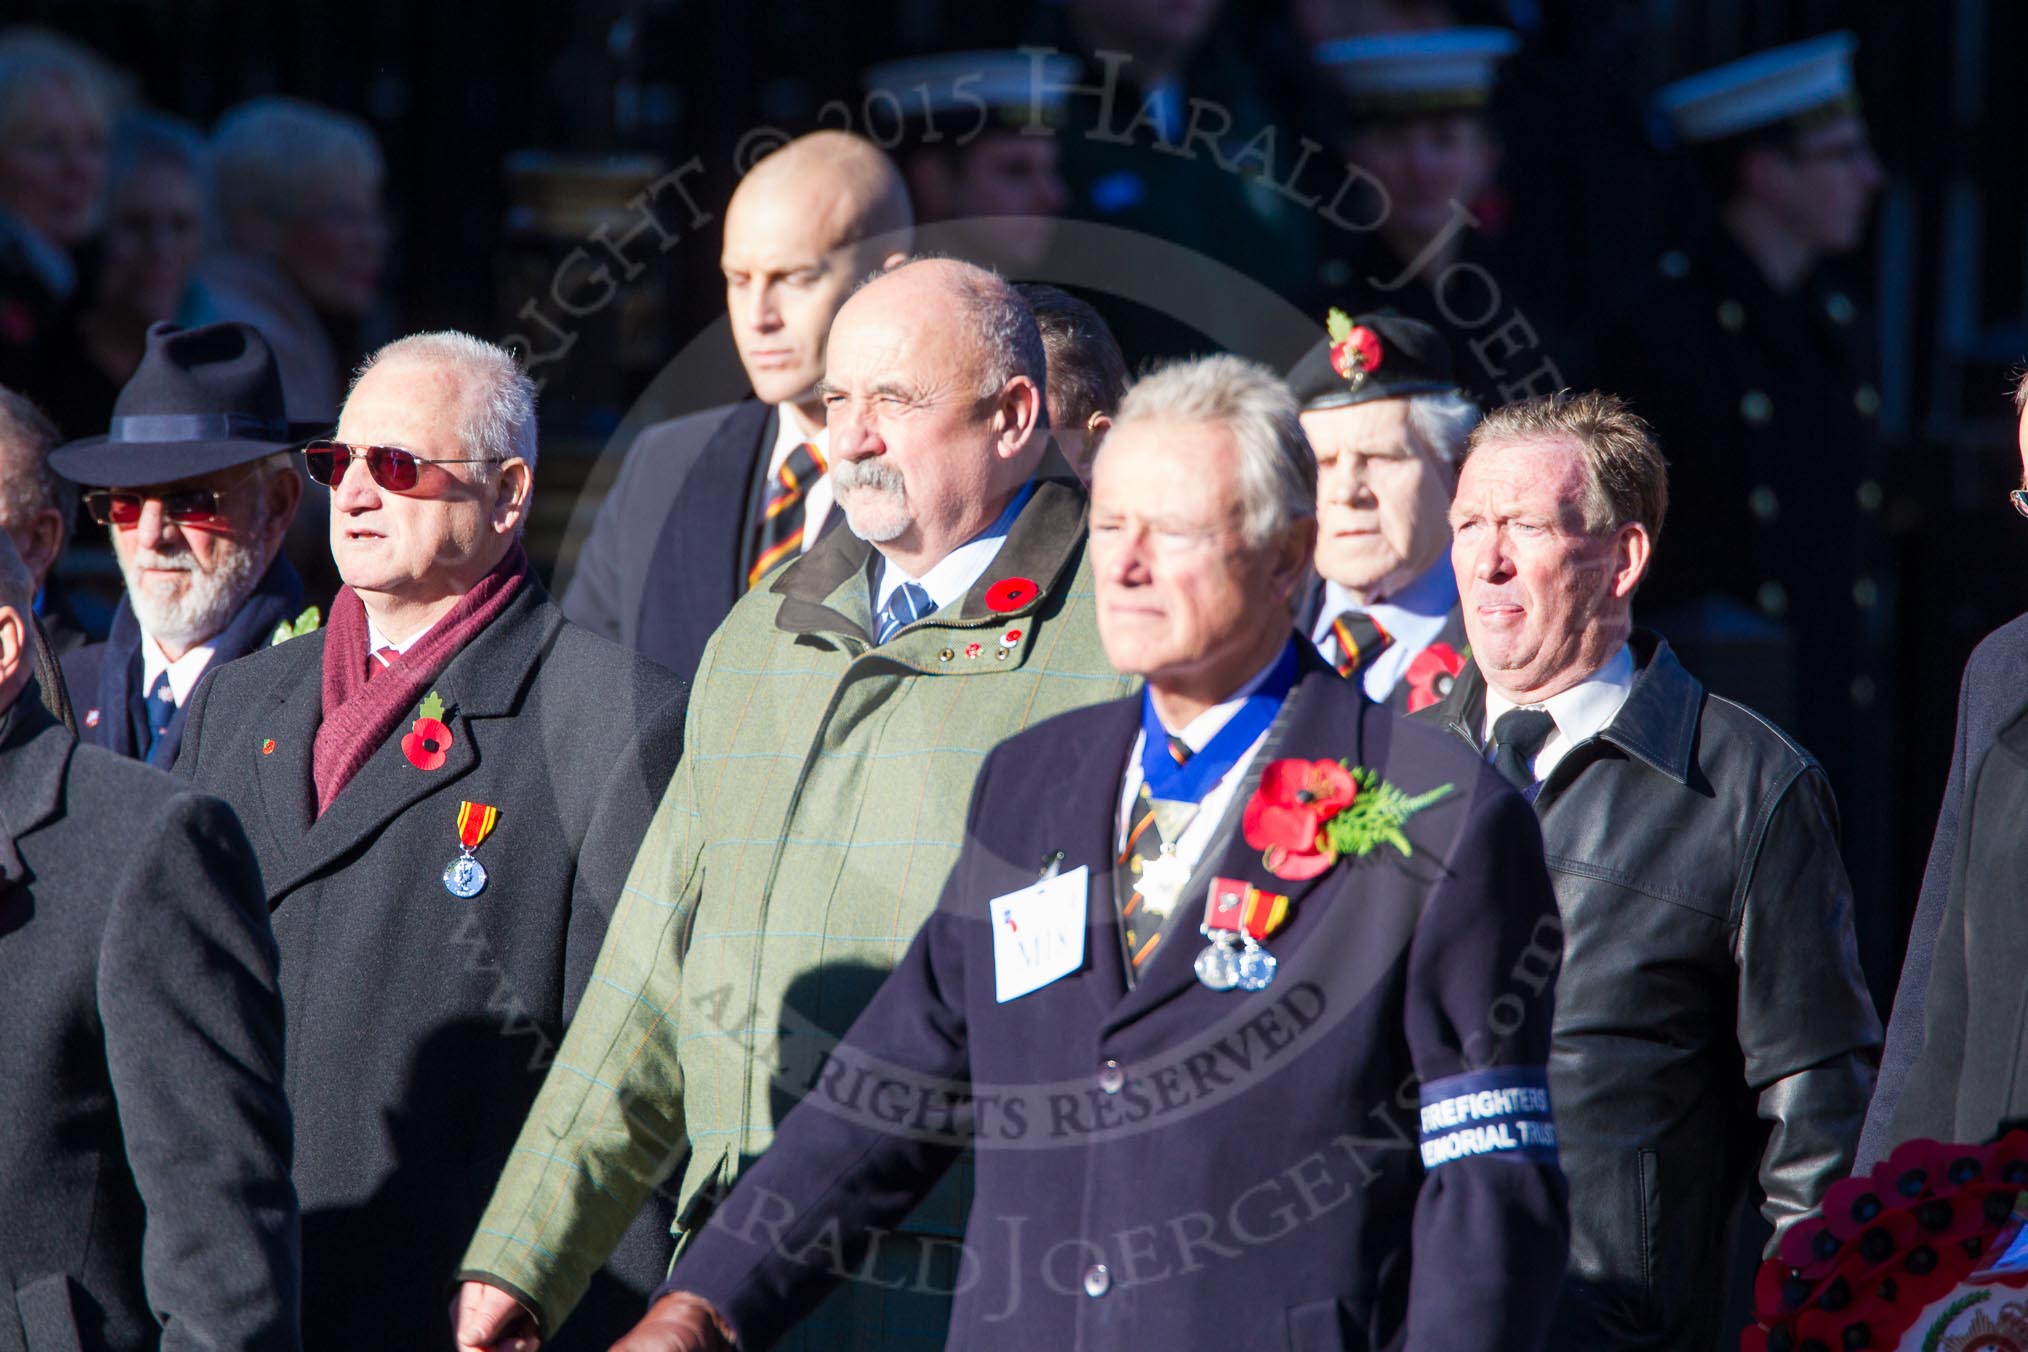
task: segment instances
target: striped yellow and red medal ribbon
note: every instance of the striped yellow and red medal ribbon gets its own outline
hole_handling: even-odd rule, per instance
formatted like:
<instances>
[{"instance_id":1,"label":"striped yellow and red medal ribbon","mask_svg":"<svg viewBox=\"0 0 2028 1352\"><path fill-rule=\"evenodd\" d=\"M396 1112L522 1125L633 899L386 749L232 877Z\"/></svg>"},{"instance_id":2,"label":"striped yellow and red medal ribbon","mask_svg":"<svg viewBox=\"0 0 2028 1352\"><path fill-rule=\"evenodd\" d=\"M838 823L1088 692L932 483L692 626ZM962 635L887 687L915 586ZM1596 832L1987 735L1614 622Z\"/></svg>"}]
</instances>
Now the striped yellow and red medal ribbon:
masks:
<instances>
[{"instance_id":1,"label":"striped yellow and red medal ribbon","mask_svg":"<svg viewBox=\"0 0 2028 1352\"><path fill-rule=\"evenodd\" d=\"M499 808L462 799L458 813L458 828L460 843L467 852L474 850L490 835L499 818Z\"/></svg>"},{"instance_id":2,"label":"striped yellow and red medal ribbon","mask_svg":"<svg viewBox=\"0 0 2028 1352\"><path fill-rule=\"evenodd\" d=\"M1245 935L1256 941L1264 940L1282 927L1288 917L1289 901L1286 896L1267 892L1241 880L1221 877L1213 880L1207 900L1204 930L1211 932L1222 931Z\"/></svg>"}]
</instances>

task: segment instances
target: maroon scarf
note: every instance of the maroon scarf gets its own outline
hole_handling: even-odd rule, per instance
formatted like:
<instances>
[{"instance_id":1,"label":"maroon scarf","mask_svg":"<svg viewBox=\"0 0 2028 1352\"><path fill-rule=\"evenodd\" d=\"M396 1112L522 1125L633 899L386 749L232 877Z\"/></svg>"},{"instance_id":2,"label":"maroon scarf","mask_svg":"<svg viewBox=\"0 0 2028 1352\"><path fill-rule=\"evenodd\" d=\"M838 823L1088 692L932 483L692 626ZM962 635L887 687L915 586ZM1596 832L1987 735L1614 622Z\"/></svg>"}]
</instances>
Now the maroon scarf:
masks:
<instances>
[{"instance_id":1,"label":"maroon scarf","mask_svg":"<svg viewBox=\"0 0 2028 1352\"><path fill-rule=\"evenodd\" d=\"M369 682L370 653L367 620L363 604L350 585L340 588L325 635L321 691L322 719L313 745L313 773L319 817L397 726L409 718L428 688L454 656L499 617L530 575L525 553L518 539L505 557L414 645Z\"/></svg>"}]
</instances>

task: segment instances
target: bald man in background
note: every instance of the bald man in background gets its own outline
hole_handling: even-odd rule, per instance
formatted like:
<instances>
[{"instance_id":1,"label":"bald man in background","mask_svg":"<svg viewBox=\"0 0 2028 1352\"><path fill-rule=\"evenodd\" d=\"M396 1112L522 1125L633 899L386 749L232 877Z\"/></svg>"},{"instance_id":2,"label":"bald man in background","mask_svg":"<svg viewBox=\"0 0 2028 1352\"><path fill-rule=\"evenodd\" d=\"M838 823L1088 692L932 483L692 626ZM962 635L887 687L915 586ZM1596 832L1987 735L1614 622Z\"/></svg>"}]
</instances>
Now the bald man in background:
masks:
<instances>
[{"instance_id":1,"label":"bald man in background","mask_svg":"<svg viewBox=\"0 0 2028 1352\"><path fill-rule=\"evenodd\" d=\"M913 220L908 193L894 165L871 143L847 132L821 131L792 141L757 162L738 186L726 211L721 261L732 333L752 397L648 426L633 443L580 551L561 604L567 617L690 679L707 641L736 601L762 576L799 556L833 519L824 411L815 391L832 318L859 282L908 254Z\"/></svg>"}]
</instances>

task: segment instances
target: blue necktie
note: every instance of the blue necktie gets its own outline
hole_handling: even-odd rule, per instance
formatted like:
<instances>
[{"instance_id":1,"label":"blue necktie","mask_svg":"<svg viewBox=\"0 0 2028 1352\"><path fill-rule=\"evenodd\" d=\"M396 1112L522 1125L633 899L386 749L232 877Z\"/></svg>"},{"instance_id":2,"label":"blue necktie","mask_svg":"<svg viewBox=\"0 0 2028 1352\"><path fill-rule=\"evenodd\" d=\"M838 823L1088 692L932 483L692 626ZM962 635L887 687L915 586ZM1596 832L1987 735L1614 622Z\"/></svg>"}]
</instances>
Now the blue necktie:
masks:
<instances>
[{"instance_id":1,"label":"blue necktie","mask_svg":"<svg viewBox=\"0 0 2028 1352\"><path fill-rule=\"evenodd\" d=\"M141 759L147 760L177 712L177 708L166 670L158 675L148 692L146 703L147 736L146 745L142 748Z\"/></svg>"},{"instance_id":2,"label":"blue necktie","mask_svg":"<svg viewBox=\"0 0 2028 1352\"><path fill-rule=\"evenodd\" d=\"M876 645L884 645L902 628L933 612L937 608L924 587L914 582L906 582L895 591L877 616L875 629Z\"/></svg>"}]
</instances>

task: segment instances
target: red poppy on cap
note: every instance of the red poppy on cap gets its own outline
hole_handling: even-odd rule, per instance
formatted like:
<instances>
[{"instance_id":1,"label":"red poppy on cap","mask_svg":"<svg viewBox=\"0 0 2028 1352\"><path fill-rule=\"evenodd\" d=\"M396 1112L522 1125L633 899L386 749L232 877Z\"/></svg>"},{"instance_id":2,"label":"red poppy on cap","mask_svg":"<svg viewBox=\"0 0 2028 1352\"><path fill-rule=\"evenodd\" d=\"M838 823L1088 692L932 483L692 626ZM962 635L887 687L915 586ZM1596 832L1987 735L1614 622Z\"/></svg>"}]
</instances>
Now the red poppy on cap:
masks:
<instances>
[{"instance_id":1,"label":"red poppy on cap","mask_svg":"<svg viewBox=\"0 0 2028 1352\"><path fill-rule=\"evenodd\" d=\"M987 589L984 599L989 609L999 613L1006 613L1018 610L1030 603L1039 593L1038 583L1024 577L1008 577L995 583Z\"/></svg>"}]
</instances>

